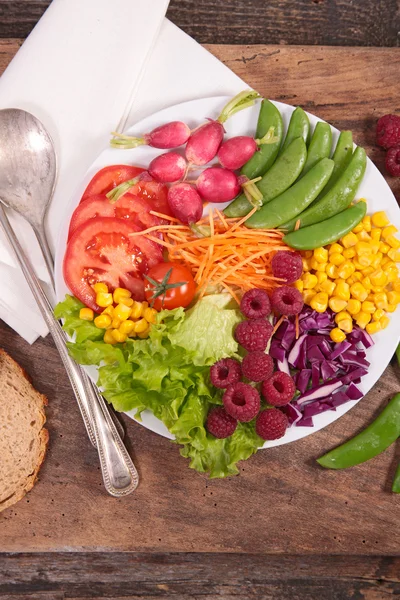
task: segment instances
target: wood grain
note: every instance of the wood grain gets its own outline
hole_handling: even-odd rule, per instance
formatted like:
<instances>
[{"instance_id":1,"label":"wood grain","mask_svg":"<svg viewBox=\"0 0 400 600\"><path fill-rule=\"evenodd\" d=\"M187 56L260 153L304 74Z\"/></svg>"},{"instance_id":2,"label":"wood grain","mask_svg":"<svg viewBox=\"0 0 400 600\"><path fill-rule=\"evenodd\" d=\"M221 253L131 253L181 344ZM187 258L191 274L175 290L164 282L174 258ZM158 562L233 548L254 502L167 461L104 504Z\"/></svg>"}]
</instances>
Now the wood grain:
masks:
<instances>
[{"instance_id":1,"label":"wood grain","mask_svg":"<svg viewBox=\"0 0 400 600\"><path fill-rule=\"evenodd\" d=\"M316 44L340 46L399 46L400 17L397 0L304 0L223 0L170 0L167 16L178 26L201 43L236 44ZM0 0L0 37L26 37L30 32L49 4L51 0Z\"/></svg>"},{"instance_id":2,"label":"wood grain","mask_svg":"<svg viewBox=\"0 0 400 600\"><path fill-rule=\"evenodd\" d=\"M142 479L136 494L118 501L107 496L103 489L95 451L89 445L66 377L53 344L48 338L29 346L6 326L0 324L0 344L27 369L39 390L49 397L48 421L51 439L50 450L38 484L25 500L0 516L0 551L60 551L87 550L150 552L193 552L320 555L396 555L400 551L397 534L400 512L399 500L389 491L400 449L393 447L369 463L339 473L321 470L315 463L315 458L362 428L399 388L400 369L392 363L372 391L350 412L326 429L293 444L261 452L243 464L240 476L223 481L210 480L188 469L186 461L180 457L176 446L126 419L128 434ZM374 124L378 115L390 111L400 112L398 75L400 58L396 49L291 48L272 46L249 47L209 46L210 50L250 84L267 96L303 106L341 128L353 128L357 143L365 145L374 161L381 166L383 154L373 148ZM0 44L0 54L4 65L18 45L15 40ZM362 598L361 591L349 596L340 592L328 598ZM380 599L378 588L363 595L370 600ZM300 597L321 598L320 589L310 590L309 595ZM264 598L286 598L266 589ZM224 597L244 597L234 590ZM388 181L399 194L398 183Z\"/></svg>"}]
</instances>

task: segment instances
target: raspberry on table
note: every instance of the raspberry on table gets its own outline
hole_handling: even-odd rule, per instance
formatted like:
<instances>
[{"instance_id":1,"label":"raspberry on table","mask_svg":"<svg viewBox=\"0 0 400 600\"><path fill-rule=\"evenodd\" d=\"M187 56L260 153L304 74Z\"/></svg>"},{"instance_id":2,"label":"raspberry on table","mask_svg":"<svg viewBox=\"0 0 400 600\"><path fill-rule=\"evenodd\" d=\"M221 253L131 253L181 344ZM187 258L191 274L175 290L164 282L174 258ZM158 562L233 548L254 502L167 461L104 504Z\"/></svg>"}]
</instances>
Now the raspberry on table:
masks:
<instances>
[{"instance_id":1,"label":"raspberry on table","mask_svg":"<svg viewBox=\"0 0 400 600\"><path fill-rule=\"evenodd\" d=\"M242 382L237 383L228 387L224 394L222 399L226 412L234 418L242 422L249 422L258 414L260 407L260 397L258 391L250 385Z\"/></svg>"},{"instance_id":2,"label":"raspberry on table","mask_svg":"<svg viewBox=\"0 0 400 600\"><path fill-rule=\"evenodd\" d=\"M245 356L242 362L242 374L248 379L254 382L260 382L271 377L274 367L273 358L269 355L262 351L254 351L256 352L251 352Z\"/></svg>"},{"instance_id":3,"label":"raspberry on table","mask_svg":"<svg viewBox=\"0 0 400 600\"><path fill-rule=\"evenodd\" d=\"M287 284L292 284L300 278L303 272L303 265L301 256L298 252L282 251L277 251L273 257L271 263L273 276L283 280Z\"/></svg>"},{"instance_id":4,"label":"raspberry on table","mask_svg":"<svg viewBox=\"0 0 400 600\"><path fill-rule=\"evenodd\" d=\"M301 312L304 304L303 297L299 290L295 288L287 286L282 286L273 290L271 298L271 301L273 309L286 316L295 315Z\"/></svg>"},{"instance_id":5,"label":"raspberry on table","mask_svg":"<svg viewBox=\"0 0 400 600\"><path fill-rule=\"evenodd\" d=\"M210 368L210 375L211 383L216 387L222 389L226 388L230 385L234 384L240 381L242 375L241 364L237 360L230 358L226 358L218 361Z\"/></svg>"},{"instance_id":6,"label":"raspberry on table","mask_svg":"<svg viewBox=\"0 0 400 600\"><path fill-rule=\"evenodd\" d=\"M250 352L258 350L264 351L266 349L268 342L271 337L273 329L272 325L266 319L256 319L244 321L238 324L235 330L235 339L243 348Z\"/></svg>"},{"instance_id":7,"label":"raspberry on table","mask_svg":"<svg viewBox=\"0 0 400 600\"><path fill-rule=\"evenodd\" d=\"M249 319L256 319L265 317L271 313L271 305L269 297L265 290L255 288L248 291L243 296L240 305L240 309L244 316Z\"/></svg>"},{"instance_id":8,"label":"raspberry on table","mask_svg":"<svg viewBox=\"0 0 400 600\"><path fill-rule=\"evenodd\" d=\"M377 123L376 134L376 144L384 148L388 149L400 143L400 116L392 114L387 114L380 118Z\"/></svg>"},{"instance_id":9,"label":"raspberry on table","mask_svg":"<svg viewBox=\"0 0 400 600\"><path fill-rule=\"evenodd\" d=\"M206 427L207 431L217 438L222 439L226 438L232 435L236 429L237 425L237 420L228 414L223 407L215 407L209 411L206 422Z\"/></svg>"},{"instance_id":10,"label":"raspberry on table","mask_svg":"<svg viewBox=\"0 0 400 600\"><path fill-rule=\"evenodd\" d=\"M255 429L257 434L264 440L275 440L283 437L288 426L288 418L283 412L275 408L262 410L257 417Z\"/></svg>"},{"instance_id":11,"label":"raspberry on table","mask_svg":"<svg viewBox=\"0 0 400 600\"><path fill-rule=\"evenodd\" d=\"M396 145L396 146L392 147L387 151L385 164L386 168L390 175L396 177L400 177L400 144Z\"/></svg>"},{"instance_id":12,"label":"raspberry on table","mask_svg":"<svg viewBox=\"0 0 400 600\"><path fill-rule=\"evenodd\" d=\"M277 370L270 378L262 382L261 392L267 403L273 406L280 407L289 403L293 398L296 389L292 377L286 373Z\"/></svg>"}]
</instances>

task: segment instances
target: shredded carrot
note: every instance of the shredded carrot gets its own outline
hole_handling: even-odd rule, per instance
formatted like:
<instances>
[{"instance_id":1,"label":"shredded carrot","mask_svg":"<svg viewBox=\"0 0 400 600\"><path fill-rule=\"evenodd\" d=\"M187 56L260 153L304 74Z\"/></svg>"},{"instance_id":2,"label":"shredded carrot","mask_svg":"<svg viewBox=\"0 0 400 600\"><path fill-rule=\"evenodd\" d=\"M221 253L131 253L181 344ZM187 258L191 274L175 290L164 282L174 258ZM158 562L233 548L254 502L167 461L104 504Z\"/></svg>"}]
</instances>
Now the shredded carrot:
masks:
<instances>
[{"instance_id":1,"label":"shredded carrot","mask_svg":"<svg viewBox=\"0 0 400 600\"><path fill-rule=\"evenodd\" d=\"M302 220L298 219L295 224L294 230L297 231L300 227L301 221Z\"/></svg>"},{"instance_id":2,"label":"shredded carrot","mask_svg":"<svg viewBox=\"0 0 400 600\"><path fill-rule=\"evenodd\" d=\"M284 315L282 315L277 322L274 327L272 332L272 336L271 337L274 335L282 323L287 317Z\"/></svg>"},{"instance_id":3,"label":"shredded carrot","mask_svg":"<svg viewBox=\"0 0 400 600\"><path fill-rule=\"evenodd\" d=\"M299 318L298 314L296 314L295 319L295 327L296 341L299 337Z\"/></svg>"}]
</instances>

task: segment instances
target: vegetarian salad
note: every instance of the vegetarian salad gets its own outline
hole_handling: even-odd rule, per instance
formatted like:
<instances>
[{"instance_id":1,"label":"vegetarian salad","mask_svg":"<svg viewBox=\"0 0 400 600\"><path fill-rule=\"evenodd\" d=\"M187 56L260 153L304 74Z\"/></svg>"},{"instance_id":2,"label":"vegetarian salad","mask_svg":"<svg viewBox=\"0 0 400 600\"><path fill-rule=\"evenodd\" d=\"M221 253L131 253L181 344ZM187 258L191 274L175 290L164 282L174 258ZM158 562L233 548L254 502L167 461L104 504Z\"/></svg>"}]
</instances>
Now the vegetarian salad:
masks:
<instances>
[{"instance_id":1,"label":"vegetarian salad","mask_svg":"<svg viewBox=\"0 0 400 600\"><path fill-rule=\"evenodd\" d=\"M208 119L193 130L180 121L163 124L140 138L114 133L111 146L130 149L144 144L163 150L148 166L114 165L101 169L89 183L71 219L63 267L64 279L71 293L54 310L72 340L68 345L71 356L82 365L98 365L98 385L117 411L136 410L136 419L147 409L165 424L194 469L219 478L238 473L237 461L249 458L268 440L280 439L290 427L313 427L313 417L363 396L358 385L369 368L367 349L373 345L373 335L390 325L390 315L400 302L400 242L384 211L367 214L367 199L356 197L368 160L364 148L354 148L351 131L343 131L333 149L331 126L320 121L312 133L307 115L300 106L294 110L285 135L281 113L272 102L262 99L255 138L243 135L226 139L223 122L257 102L258 93L246 90L233 98L215 119Z\"/></svg>"}]
</instances>

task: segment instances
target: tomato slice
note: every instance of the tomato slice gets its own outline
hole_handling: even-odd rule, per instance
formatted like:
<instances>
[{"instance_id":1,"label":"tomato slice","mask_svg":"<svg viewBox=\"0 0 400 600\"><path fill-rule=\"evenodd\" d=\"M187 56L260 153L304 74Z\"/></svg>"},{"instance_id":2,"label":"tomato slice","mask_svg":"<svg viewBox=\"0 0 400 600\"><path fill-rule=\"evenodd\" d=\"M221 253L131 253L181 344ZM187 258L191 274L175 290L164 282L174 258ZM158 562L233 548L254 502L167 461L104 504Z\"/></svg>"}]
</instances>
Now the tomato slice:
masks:
<instances>
[{"instance_id":1,"label":"tomato slice","mask_svg":"<svg viewBox=\"0 0 400 600\"><path fill-rule=\"evenodd\" d=\"M139 175L144 169L139 167L127 165L111 165L104 168L97 172L89 183L84 192L81 199L81 202L87 199L88 197L101 194L105 194L118 185Z\"/></svg>"},{"instance_id":2,"label":"tomato slice","mask_svg":"<svg viewBox=\"0 0 400 600\"><path fill-rule=\"evenodd\" d=\"M143 275L147 273L150 268L163 261L162 247L142 236L130 237L130 234L141 230L138 226L122 219L106 217L98 217L89 220L82 224L75 230L68 243L64 259L63 270L65 282L73 294L87 306L98 312L104 310L96 304L96 296L91 286L97 282L105 282L111 291L120 286L131 290L133 299L142 301L145 297Z\"/></svg>"}]
</instances>

